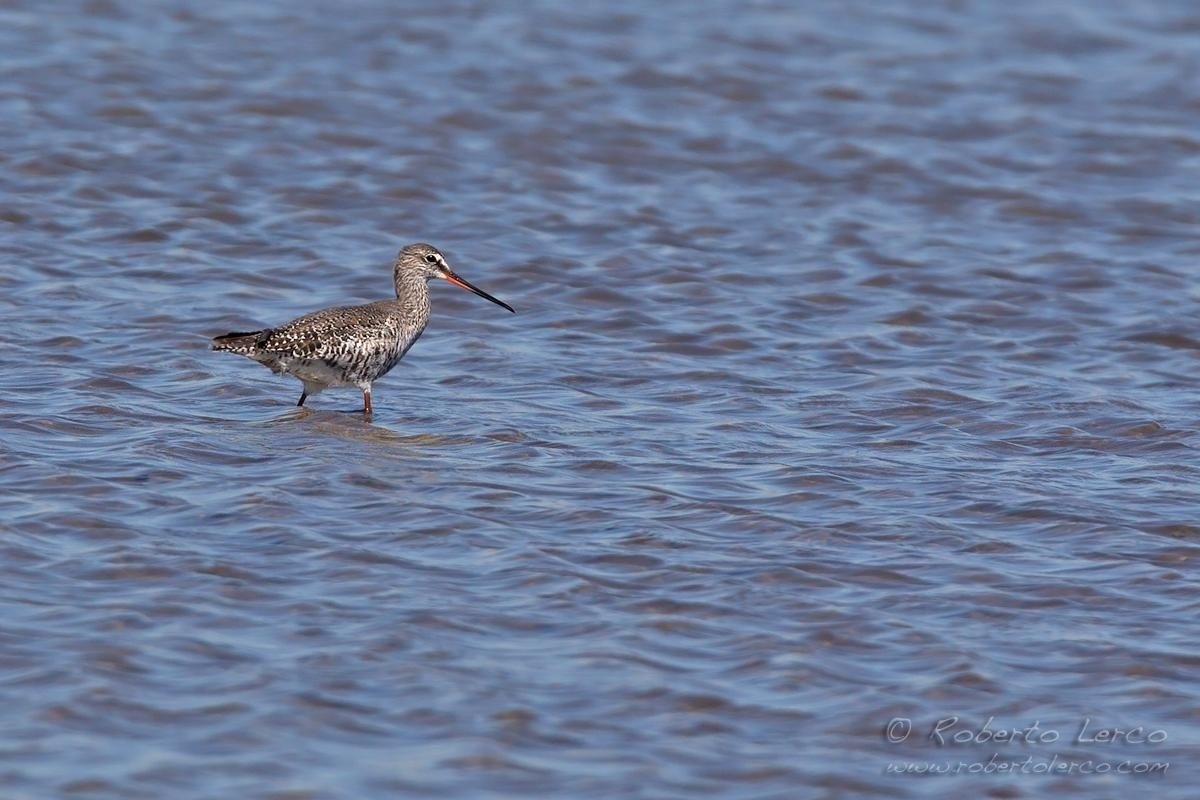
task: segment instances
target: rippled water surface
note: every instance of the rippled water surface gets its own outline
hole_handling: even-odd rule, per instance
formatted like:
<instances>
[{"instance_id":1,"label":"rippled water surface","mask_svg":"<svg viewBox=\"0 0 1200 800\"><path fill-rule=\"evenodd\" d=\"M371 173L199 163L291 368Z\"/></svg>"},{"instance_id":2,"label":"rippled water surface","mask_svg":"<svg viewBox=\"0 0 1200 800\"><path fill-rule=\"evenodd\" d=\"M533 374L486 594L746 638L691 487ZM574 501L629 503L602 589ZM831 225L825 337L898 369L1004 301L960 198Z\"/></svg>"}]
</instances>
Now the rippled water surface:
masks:
<instances>
[{"instance_id":1,"label":"rippled water surface","mask_svg":"<svg viewBox=\"0 0 1200 800\"><path fill-rule=\"evenodd\" d=\"M1190 3L984 2L408 3L42 3L0 2L0 643L0 796L7 798L390 798L1193 797L1200 740L1198 278L1200 203L1200 12ZM438 244L464 276L516 307L517 316L439 282L427 334L374 392L375 420L364 423L355 391L330 391L295 409L300 384L208 347L211 335L277 324L314 308L387 298L395 250L417 239ZM897 771L931 764L951 773L924 777Z\"/></svg>"}]
</instances>

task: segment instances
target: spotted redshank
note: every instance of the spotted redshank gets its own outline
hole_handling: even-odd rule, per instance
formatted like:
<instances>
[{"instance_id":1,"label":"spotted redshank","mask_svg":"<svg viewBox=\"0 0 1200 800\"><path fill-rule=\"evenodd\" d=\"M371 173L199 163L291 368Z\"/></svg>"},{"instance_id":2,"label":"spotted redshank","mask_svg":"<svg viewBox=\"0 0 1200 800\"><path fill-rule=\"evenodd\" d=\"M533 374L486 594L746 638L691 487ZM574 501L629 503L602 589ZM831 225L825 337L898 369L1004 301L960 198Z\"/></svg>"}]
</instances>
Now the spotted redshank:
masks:
<instances>
[{"instance_id":1,"label":"spotted redshank","mask_svg":"<svg viewBox=\"0 0 1200 800\"><path fill-rule=\"evenodd\" d=\"M252 332L231 332L213 339L212 350L238 353L263 364L278 374L289 374L301 380L304 388L296 406L303 406L307 398L332 386L356 386L363 392L364 418L372 418L371 384L389 372L423 333L430 315L429 279L442 278L515 313L514 309L455 274L438 248L421 242L402 247L393 264L393 275L396 298L363 305L330 308L307 314L280 326Z\"/></svg>"}]
</instances>

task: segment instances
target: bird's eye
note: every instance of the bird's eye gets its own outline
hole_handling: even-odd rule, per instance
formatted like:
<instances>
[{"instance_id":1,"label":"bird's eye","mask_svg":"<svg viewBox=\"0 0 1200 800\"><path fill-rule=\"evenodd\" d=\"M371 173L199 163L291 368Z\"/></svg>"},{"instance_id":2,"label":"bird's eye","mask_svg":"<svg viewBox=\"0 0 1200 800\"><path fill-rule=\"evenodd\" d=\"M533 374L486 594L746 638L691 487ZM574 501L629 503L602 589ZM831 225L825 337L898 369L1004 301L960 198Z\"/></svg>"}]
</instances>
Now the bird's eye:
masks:
<instances>
[{"instance_id":1,"label":"bird's eye","mask_svg":"<svg viewBox=\"0 0 1200 800\"><path fill-rule=\"evenodd\" d=\"M428 254L425 256L425 260L427 263L434 264L438 263L438 256L435 254Z\"/></svg>"}]
</instances>

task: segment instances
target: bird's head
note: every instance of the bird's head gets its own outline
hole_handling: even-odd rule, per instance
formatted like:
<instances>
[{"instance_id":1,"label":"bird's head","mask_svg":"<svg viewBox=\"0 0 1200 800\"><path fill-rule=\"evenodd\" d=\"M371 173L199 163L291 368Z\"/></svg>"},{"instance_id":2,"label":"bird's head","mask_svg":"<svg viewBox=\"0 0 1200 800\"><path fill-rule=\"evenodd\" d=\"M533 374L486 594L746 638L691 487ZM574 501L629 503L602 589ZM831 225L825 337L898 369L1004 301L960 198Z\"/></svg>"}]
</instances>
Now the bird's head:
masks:
<instances>
[{"instance_id":1,"label":"bird's head","mask_svg":"<svg viewBox=\"0 0 1200 800\"><path fill-rule=\"evenodd\" d=\"M473 285L459 276L452 270L444 256L436 247L425 243L416 243L407 245L401 249L394 264L394 275L399 286L403 277L416 276L427 281L436 278L440 278L482 297L515 313L513 308Z\"/></svg>"}]
</instances>

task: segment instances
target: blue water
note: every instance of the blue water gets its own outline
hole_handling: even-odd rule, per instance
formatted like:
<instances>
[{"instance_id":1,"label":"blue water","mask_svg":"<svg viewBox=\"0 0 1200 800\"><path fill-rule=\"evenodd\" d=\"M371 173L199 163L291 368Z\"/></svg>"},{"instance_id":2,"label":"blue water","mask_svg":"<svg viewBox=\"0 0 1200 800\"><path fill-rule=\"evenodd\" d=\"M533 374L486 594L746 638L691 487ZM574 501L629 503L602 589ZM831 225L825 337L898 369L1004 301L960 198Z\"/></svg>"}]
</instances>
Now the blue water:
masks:
<instances>
[{"instance_id":1,"label":"blue water","mask_svg":"<svg viewBox=\"0 0 1200 800\"><path fill-rule=\"evenodd\" d=\"M3 798L664 798L1193 796L1196 725L1197 484L1196 283L1200 100L1196 10L1179 5L704 2L683 6L357 2L337 9L281 3L150 6L119 0L46 6L19 1L0 7L0 545ZM433 320L421 341L373 391L374 420L363 421L356 391L329 391L295 409L300 384L208 347L211 335L274 325L318 308L387 298L394 252L410 240L436 243L463 276L517 308L516 316L444 283L433 286Z\"/></svg>"}]
</instances>

